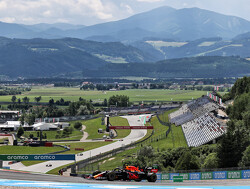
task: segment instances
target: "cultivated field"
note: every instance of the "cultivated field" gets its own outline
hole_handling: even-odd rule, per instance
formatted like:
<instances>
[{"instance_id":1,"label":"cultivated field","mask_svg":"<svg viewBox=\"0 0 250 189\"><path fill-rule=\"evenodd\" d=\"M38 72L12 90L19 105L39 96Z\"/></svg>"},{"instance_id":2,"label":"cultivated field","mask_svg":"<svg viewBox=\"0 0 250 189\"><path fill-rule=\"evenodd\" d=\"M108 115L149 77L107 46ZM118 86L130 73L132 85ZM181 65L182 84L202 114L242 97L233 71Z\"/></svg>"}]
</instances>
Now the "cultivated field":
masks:
<instances>
[{"instance_id":1,"label":"cultivated field","mask_svg":"<svg viewBox=\"0 0 250 189\"><path fill-rule=\"evenodd\" d=\"M54 101L59 100L62 98L66 101L78 101L80 96L81 97L88 100L92 100L96 102L100 101L101 103L105 98L108 99L113 95L125 95L129 96L131 102L140 101L172 101L170 100L177 101L186 101L198 98L207 93L206 91L181 90L175 90L143 89L139 89L116 91L85 91L78 88L54 87L35 87L30 91L26 92L21 95L16 95L16 97L21 99L26 96L30 98L30 102L35 102L34 97L42 96L41 102L48 102L52 97ZM7 96L0 96L0 101L5 102L11 102L12 95Z\"/></svg>"}]
</instances>

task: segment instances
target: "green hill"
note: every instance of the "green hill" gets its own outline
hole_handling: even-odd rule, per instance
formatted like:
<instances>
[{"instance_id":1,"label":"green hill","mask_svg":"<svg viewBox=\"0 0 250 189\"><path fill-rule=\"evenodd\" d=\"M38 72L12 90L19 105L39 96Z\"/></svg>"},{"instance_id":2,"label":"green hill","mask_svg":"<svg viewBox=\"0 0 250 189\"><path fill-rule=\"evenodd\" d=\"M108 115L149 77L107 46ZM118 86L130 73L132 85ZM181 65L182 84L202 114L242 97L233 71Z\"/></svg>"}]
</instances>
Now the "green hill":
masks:
<instances>
[{"instance_id":1,"label":"green hill","mask_svg":"<svg viewBox=\"0 0 250 189\"><path fill-rule=\"evenodd\" d=\"M160 78L183 78L187 77L192 78L206 78L229 77L239 77L250 74L250 61L237 57L194 57L192 58L186 58L167 60L161 61L154 63L141 63L119 64L108 64L95 71L90 71L90 70L83 72L83 77L90 76L88 77L93 77L98 75L100 77L110 77L133 76L141 77Z\"/></svg>"}]
</instances>

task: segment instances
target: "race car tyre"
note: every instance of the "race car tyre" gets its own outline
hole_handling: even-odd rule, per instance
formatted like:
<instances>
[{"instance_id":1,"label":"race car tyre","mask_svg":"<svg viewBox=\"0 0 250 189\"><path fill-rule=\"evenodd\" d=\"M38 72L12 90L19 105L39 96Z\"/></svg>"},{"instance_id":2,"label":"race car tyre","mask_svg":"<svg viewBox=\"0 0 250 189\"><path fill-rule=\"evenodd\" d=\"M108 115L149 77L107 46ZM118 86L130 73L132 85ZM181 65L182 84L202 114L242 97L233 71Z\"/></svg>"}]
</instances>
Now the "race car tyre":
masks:
<instances>
[{"instance_id":1,"label":"race car tyre","mask_svg":"<svg viewBox=\"0 0 250 189\"><path fill-rule=\"evenodd\" d=\"M147 178L148 182L156 182L157 178L157 175L155 174L150 174L152 175L148 175Z\"/></svg>"},{"instance_id":2,"label":"race car tyre","mask_svg":"<svg viewBox=\"0 0 250 189\"><path fill-rule=\"evenodd\" d=\"M116 176L115 172L109 172L107 175L107 180L110 181L114 181L116 177Z\"/></svg>"},{"instance_id":3,"label":"race car tyre","mask_svg":"<svg viewBox=\"0 0 250 189\"><path fill-rule=\"evenodd\" d=\"M94 176L102 172L98 170L97 170L93 172L92 176Z\"/></svg>"}]
</instances>

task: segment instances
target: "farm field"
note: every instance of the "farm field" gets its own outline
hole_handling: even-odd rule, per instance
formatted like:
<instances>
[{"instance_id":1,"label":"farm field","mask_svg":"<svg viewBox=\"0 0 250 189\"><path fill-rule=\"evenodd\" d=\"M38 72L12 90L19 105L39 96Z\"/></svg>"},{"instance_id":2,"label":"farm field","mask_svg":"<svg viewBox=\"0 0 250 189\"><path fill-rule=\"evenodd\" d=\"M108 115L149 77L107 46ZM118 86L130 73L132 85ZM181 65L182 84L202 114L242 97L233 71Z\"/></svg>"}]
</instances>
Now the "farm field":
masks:
<instances>
[{"instance_id":1,"label":"farm field","mask_svg":"<svg viewBox=\"0 0 250 189\"><path fill-rule=\"evenodd\" d=\"M16 95L16 97L21 99L26 96L30 98L30 102L35 102L34 97L42 96L41 102L48 102L53 97L54 101L59 100L62 98L66 101L78 101L80 96L81 97L88 100L92 100L96 102L100 101L101 103L105 98L108 99L114 95L125 95L129 96L131 102L140 101L172 101L170 100L177 101L186 101L198 98L202 96L207 94L207 91L179 90L170 90L148 89L136 89L116 91L85 91L78 88L54 87L49 88L43 87L35 87L30 91L25 92L21 95ZM0 96L0 101L5 102L11 102L12 94L7 96Z\"/></svg>"}]
</instances>

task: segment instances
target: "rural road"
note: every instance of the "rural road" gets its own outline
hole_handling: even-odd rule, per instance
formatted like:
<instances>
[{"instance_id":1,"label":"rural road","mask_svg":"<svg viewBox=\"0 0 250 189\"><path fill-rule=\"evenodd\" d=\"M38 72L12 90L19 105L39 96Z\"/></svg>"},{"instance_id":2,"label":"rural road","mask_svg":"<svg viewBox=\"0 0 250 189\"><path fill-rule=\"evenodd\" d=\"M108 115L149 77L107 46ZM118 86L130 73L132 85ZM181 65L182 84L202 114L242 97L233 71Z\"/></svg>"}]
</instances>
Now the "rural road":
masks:
<instances>
[{"instance_id":1,"label":"rural road","mask_svg":"<svg viewBox=\"0 0 250 189\"><path fill-rule=\"evenodd\" d=\"M75 155L77 161L83 160L96 155L115 149L139 140L145 136L147 132L146 128L145 130L131 130L131 133L121 141L119 141L91 150L84 152L79 153ZM73 161L47 161L45 162L29 166L24 166L20 163L14 164L10 166L11 169L27 171L43 173L45 173L51 170L61 166L69 164L75 162ZM153 115L145 114L147 115L140 115L124 116L122 117L127 119L130 126L144 126L144 121L148 116L149 118ZM47 163L53 165L50 167L46 167ZM83 154L80 157L79 154Z\"/></svg>"}]
</instances>

